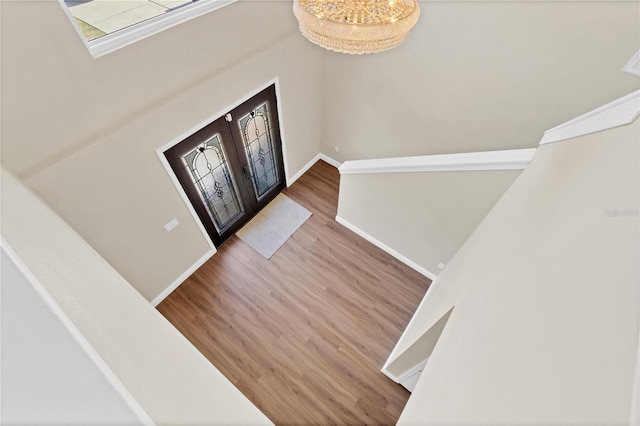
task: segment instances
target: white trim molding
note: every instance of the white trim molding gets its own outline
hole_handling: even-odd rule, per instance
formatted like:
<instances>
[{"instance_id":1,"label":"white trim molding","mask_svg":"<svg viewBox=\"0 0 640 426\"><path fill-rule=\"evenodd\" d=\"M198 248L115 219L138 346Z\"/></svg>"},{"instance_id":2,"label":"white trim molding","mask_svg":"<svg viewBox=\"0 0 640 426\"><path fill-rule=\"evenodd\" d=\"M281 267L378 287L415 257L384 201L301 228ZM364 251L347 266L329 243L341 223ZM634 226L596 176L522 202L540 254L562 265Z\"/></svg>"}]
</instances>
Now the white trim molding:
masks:
<instances>
[{"instance_id":1,"label":"white trim molding","mask_svg":"<svg viewBox=\"0 0 640 426\"><path fill-rule=\"evenodd\" d=\"M230 105L184 132L179 136L155 150L158 157L162 165L175 187L196 223L207 243L215 254L216 248L204 226L166 158L163 153L176 145L214 121L272 85L275 85L276 91L276 101L278 112L284 163L285 173L285 181L289 182L286 176L287 162L286 148L284 138L284 130L281 110L280 105L279 78L276 77Z\"/></svg>"},{"instance_id":2,"label":"white trim molding","mask_svg":"<svg viewBox=\"0 0 640 426\"><path fill-rule=\"evenodd\" d=\"M121 397L126 404L143 425L156 425L153 421L113 371L58 304L45 287L3 237L0 237L0 247L14 264L46 306L60 322L66 330L84 352L90 360L104 376L108 382Z\"/></svg>"},{"instance_id":3,"label":"white trim molding","mask_svg":"<svg viewBox=\"0 0 640 426\"><path fill-rule=\"evenodd\" d=\"M195 222L203 237L214 253L216 249L211 239L203 224L190 201L167 160L164 155L165 147L156 150L156 153L163 167L167 173L170 179L173 183L178 193Z\"/></svg>"},{"instance_id":4,"label":"white trim molding","mask_svg":"<svg viewBox=\"0 0 640 426\"><path fill-rule=\"evenodd\" d=\"M116 31L91 41L87 41L81 30L79 29L71 12L64 2L64 0L58 0L64 11L92 56L97 58L134 43L138 41L197 17L213 11L236 1L237 0L201 0L180 8Z\"/></svg>"},{"instance_id":5,"label":"white trim molding","mask_svg":"<svg viewBox=\"0 0 640 426\"><path fill-rule=\"evenodd\" d=\"M639 50L622 69L623 72L636 76L640 76L640 50Z\"/></svg>"},{"instance_id":6,"label":"white trim molding","mask_svg":"<svg viewBox=\"0 0 640 426\"><path fill-rule=\"evenodd\" d=\"M433 281L437 278L437 275L429 271L390 247L378 240L340 216L336 216L335 220L339 223L358 235L394 257L400 261Z\"/></svg>"},{"instance_id":7,"label":"white trim molding","mask_svg":"<svg viewBox=\"0 0 640 426\"><path fill-rule=\"evenodd\" d=\"M477 171L500 170L517 170L524 169L532 159L536 149L522 149L450 154L390 158L349 161L344 162L339 168L340 174L385 173L414 172L449 171Z\"/></svg>"},{"instance_id":8,"label":"white trim molding","mask_svg":"<svg viewBox=\"0 0 640 426\"><path fill-rule=\"evenodd\" d=\"M154 308L158 305L176 289L199 268L215 254L215 250L210 250L198 260L182 274L171 284L155 298L152 300L151 304Z\"/></svg>"},{"instance_id":9,"label":"white trim molding","mask_svg":"<svg viewBox=\"0 0 640 426\"><path fill-rule=\"evenodd\" d=\"M617 127L630 124L640 115L640 91L636 91L589 112L546 131L540 143L540 145L574 138L593 133L606 130Z\"/></svg>"},{"instance_id":10,"label":"white trim molding","mask_svg":"<svg viewBox=\"0 0 640 426\"><path fill-rule=\"evenodd\" d=\"M395 382L400 384L407 379L425 368L429 358L427 358L408 370L400 376L396 376L390 372L384 366L381 372Z\"/></svg>"},{"instance_id":11,"label":"white trim molding","mask_svg":"<svg viewBox=\"0 0 640 426\"><path fill-rule=\"evenodd\" d=\"M428 360L428 358L423 361L411 369L408 373L401 377L398 383L400 384L408 390L413 393L420 379L423 372L426 367Z\"/></svg>"},{"instance_id":12,"label":"white trim molding","mask_svg":"<svg viewBox=\"0 0 640 426\"><path fill-rule=\"evenodd\" d=\"M321 153L317 155L319 159L322 160L338 169L341 167L342 163L336 160L325 154Z\"/></svg>"},{"instance_id":13,"label":"white trim molding","mask_svg":"<svg viewBox=\"0 0 640 426\"><path fill-rule=\"evenodd\" d=\"M296 173L291 177L287 179L287 187L291 186L295 182L314 165L317 161L322 160L335 167L338 168L341 166L341 163L334 159L324 154L319 153Z\"/></svg>"},{"instance_id":14,"label":"white trim molding","mask_svg":"<svg viewBox=\"0 0 640 426\"><path fill-rule=\"evenodd\" d=\"M407 331L412 328L416 318L416 313L422 309L428 303L429 297L432 293L438 283L438 281L434 279L432 282L423 298L414 312L409 322L403 331L403 332L384 364L381 370L383 373L393 380L397 382L397 376L394 375L387 370L390 364L396 360L401 353L399 351L399 343L406 339ZM412 344L416 342L413 340Z\"/></svg>"}]
</instances>

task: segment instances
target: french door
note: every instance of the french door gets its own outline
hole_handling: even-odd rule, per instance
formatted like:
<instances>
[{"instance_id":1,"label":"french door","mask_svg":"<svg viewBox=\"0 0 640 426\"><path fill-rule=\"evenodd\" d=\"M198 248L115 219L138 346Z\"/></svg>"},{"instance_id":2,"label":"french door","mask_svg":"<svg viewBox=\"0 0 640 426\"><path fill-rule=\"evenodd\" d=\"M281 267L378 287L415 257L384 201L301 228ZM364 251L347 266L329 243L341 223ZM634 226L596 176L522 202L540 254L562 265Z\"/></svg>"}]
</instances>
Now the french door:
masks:
<instances>
[{"instance_id":1,"label":"french door","mask_svg":"<svg viewBox=\"0 0 640 426\"><path fill-rule=\"evenodd\" d=\"M231 236L280 192L285 186L281 141L274 84L178 144L164 152L166 158L214 244L218 247Z\"/></svg>"}]
</instances>

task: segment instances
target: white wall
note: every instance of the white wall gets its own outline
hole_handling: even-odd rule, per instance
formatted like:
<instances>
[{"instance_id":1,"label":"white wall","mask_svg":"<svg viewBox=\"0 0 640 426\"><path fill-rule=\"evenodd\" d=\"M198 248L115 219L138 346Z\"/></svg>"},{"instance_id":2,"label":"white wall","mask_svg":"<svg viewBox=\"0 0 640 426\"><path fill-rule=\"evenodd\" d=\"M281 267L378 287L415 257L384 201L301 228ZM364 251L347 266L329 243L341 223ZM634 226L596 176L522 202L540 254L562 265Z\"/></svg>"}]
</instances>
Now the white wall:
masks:
<instances>
[{"instance_id":1,"label":"white wall","mask_svg":"<svg viewBox=\"0 0 640 426\"><path fill-rule=\"evenodd\" d=\"M423 1L421 5L421 17L403 45L387 52L357 58L330 52L325 53L325 80L323 152L332 154L338 161L461 152L484 151L536 147L543 131L638 88L638 78L621 72L622 68L640 47L640 4L636 2L584 1ZM340 145L340 152L334 152L332 144Z\"/></svg>"},{"instance_id":2,"label":"white wall","mask_svg":"<svg viewBox=\"0 0 640 426\"><path fill-rule=\"evenodd\" d=\"M3 165L23 179L77 231L149 301L155 298L210 249L154 151L178 137L273 79L279 76L287 174L293 175L319 152L321 115L321 57L298 33L288 2L237 2L95 60L89 55L57 1L2 1L3 109ZM175 217L181 224L168 234L162 226Z\"/></svg>"},{"instance_id":3,"label":"white wall","mask_svg":"<svg viewBox=\"0 0 640 426\"><path fill-rule=\"evenodd\" d=\"M521 171L502 170L498 171L463 171L359 174L341 175L338 216L405 257L433 276L440 272L439 263L447 264L488 212L516 178Z\"/></svg>"},{"instance_id":4,"label":"white wall","mask_svg":"<svg viewBox=\"0 0 640 426\"><path fill-rule=\"evenodd\" d=\"M129 395L123 395L122 383L113 383L114 377L110 370L105 371L95 358L95 354L82 337L38 283L33 281L30 272L23 270L19 260L10 255L7 248L3 244L1 257L2 271L1 289L2 293L1 311L2 315L2 366L1 375L2 387L0 424L87 424L138 425L152 422Z\"/></svg>"},{"instance_id":5,"label":"white wall","mask_svg":"<svg viewBox=\"0 0 640 426\"><path fill-rule=\"evenodd\" d=\"M451 308L455 307L398 424L627 424L631 411L640 318L638 302L640 295L638 263L640 252L638 209L640 205L640 121L630 125L540 147L530 165L519 176L441 274L416 313L395 354L401 354Z\"/></svg>"},{"instance_id":6,"label":"white wall","mask_svg":"<svg viewBox=\"0 0 640 426\"><path fill-rule=\"evenodd\" d=\"M178 331L76 233L40 199L27 190L16 178L2 170L2 199L1 224L2 236L55 302L152 420L157 424L270 424L269 420Z\"/></svg>"}]
</instances>

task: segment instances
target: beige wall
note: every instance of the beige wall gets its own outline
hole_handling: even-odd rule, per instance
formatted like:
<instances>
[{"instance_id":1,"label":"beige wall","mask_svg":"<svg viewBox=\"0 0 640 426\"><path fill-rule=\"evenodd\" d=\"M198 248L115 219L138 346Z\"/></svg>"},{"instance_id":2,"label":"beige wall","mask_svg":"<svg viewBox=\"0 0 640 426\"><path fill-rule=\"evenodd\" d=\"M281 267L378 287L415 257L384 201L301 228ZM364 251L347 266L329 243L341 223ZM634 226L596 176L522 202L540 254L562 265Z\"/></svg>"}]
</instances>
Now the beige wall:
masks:
<instances>
[{"instance_id":1,"label":"beige wall","mask_svg":"<svg viewBox=\"0 0 640 426\"><path fill-rule=\"evenodd\" d=\"M280 77L288 176L293 175L321 150L339 160L525 147L534 145L545 129L636 88L638 79L618 71L638 48L638 2L424 2L422 18L404 45L379 55L358 56L338 55L313 45L300 36L288 1L239 1L95 60L90 56L56 0L6 0L2 2L2 164L36 191L150 301L209 250L205 240L153 152L275 77ZM162 225L177 217L181 225L167 234ZM340 145L340 152L333 151L332 144Z\"/></svg>"},{"instance_id":2,"label":"beige wall","mask_svg":"<svg viewBox=\"0 0 640 426\"><path fill-rule=\"evenodd\" d=\"M97 59L91 57L57 0L4 0L2 17L3 101L8 107L3 112L4 136L6 144L3 148L6 166L19 177L29 177L74 152L97 141L178 98L185 96L187 91L202 92L205 85L221 73L237 71L236 81L224 80L225 91L202 93L209 101L205 108L197 103L169 116L159 116L154 124L176 127L184 130L208 117L254 88L256 79L260 84L273 78L273 62L286 63L287 57L272 57L253 68L245 60L269 49L274 44L296 31L295 21L286 2L272 1L240 1L167 30ZM312 62L313 51L307 55L294 50L299 55Z\"/></svg>"},{"instance_id":3,"label":"beige wall","mask_svg":"<svg viewBox=\"0 0 640 426\"><path fill-rule=\"evenodd\" d=\"M148 415L157 424L270 424L269 420L218 371L214 366L141 296L74 231L41 200L28 190L12 176L2 171L2 236L9 244L66 315ZM91 392L95 390L90 387L85 390Z\"/></svg>"},{"instance_id":4,"label":"beige wall","mask_svg":"<svg viewBox=\"0 0 640 426\"><path fill-rule=\"evenodd\" d=\"M3 162L41 196L145 297L151 301L210 249L156 155L155 151L273 79L279 77L287 172L290 177L319 152L320 137L322 57L299 36L287 2L238 2L173 28L98 59L92 59L56 1L5 1L3 5L2 23L3 87ZM176 217L181 224L168 234L162 226Z\"/></svg>"},{"instance_id":5,"label":"beige wall","mask_svg":"<svg viewBox=\"0 0 640 426\"><path fill-rule=\"evenodd\" d=\"M339 216L436 276L440 271L438 264L448 262L521 171L502 170L498 171L463 171L361 174L346 174L341 176L338 211Z\"/></svg>"},{"instance_id":6,"label":"beige wall","mask_svg":"<svg viewBox=\"0 0 640 426\"><path fill-rule=\"evenodd\" d=\"M421 5L421 17L405 43L396 49L384 53L357 58L330 52L325 53L325 82L323 151L340 161L374 158L497 150L535 147L545 130L637 89L639 79L620 71L640 47L640 2L576 1L423 1ZM340 145L340 152L334 152L332 144Z\"/></svg>"},{"instance_id":7,"label":"beige wall","mask_svg":"<svg viewBox=\"0 0 640 426\"><path fill-rule=\"evenodd\" d=\"M630 125L566 141L541 146L528 168L524 170L455 256L429 291L395 353L400 354L423 334L451 307L455 308L400 419L399 424L627 424L630 415L640 316L638 301L640 296L638 262L640 255L638 207L640 193L639 120ZM625 215L610 216L616 210L630 212Z\"/></svg>"}]
</instances>

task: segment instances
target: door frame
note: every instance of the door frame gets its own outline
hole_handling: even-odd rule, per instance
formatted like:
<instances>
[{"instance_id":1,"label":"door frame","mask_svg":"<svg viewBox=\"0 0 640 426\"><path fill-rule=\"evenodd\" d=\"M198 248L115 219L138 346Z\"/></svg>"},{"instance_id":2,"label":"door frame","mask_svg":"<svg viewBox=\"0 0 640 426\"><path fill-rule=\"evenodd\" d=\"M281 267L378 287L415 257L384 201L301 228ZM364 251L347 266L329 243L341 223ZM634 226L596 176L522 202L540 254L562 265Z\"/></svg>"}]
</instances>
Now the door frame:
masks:
<instances>
[{"instance_id":1,"label":"door frame","mask_svg":"<svg viewBox=\"0 0 640 426\"><path fill-rule=\"evenodd\" d=\"M285 137L281 100L279 77L275 78L253 90L234 103L223 108L220 111L187 130L167 143L155 150L156 154L191 215L196 223L207 243L215 254L217 249L210 236L174 172L164 154L168 150L181 142L188 137L199 131L217 119L223 116L228 112L234 109L266 89L271 85L275 85L276 97L276 104L281 143L285 183L285 187L289 185L288 160Z\"/></svg>"}]
</instances>

